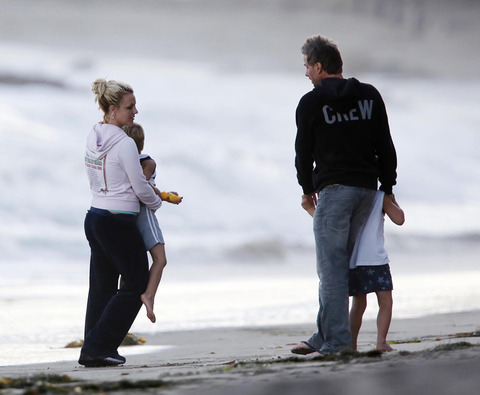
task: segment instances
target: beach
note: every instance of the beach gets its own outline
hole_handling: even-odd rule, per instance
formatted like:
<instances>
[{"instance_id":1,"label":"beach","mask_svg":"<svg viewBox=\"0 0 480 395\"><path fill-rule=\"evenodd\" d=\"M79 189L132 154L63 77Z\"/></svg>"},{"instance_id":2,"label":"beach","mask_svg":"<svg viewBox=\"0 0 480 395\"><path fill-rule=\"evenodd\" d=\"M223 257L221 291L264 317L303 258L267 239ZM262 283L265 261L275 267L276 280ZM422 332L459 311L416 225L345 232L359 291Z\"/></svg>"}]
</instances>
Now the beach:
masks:
<instances>
[{"instance_id":1,"label":"beach","mask_svg":"<svg viewBox=\"0 0 480 395\"><path fill-rule=\"evenodd\" d=\"M400 394L474 394L478 387L478 370L480 366L480 335L479 331L480 311L429 316L415 319L393 320L389 338L395 351L381 355L373 351L376 330L374 321L365 321L360 333L358 353L342 354L330 359L326 358L314 359L289 353L290 348L311 334L312 325L298 325L244 328L228 328L148 334L146 346L132 346L138 349L130 355L129 346L120 347L120 353L126 354L127 364L118 367L100 368L84 368L75 361L68 360L45 364L32 364L0 367L0 376L3 389L0 393L14 393L7 383L24 383L24 389L30 386L37 390L48 387L52 394L55 389L61 393L89 393L93 392L119 394L142 393L185 394L316 394ZM162 346L161 350L141 353L138 348Z\"/></svg>"},{"instance_id":2,"label":"beach","mask_svg":"<svg viewBox=\"0 0 480 395\"><path fill-rule=\"evenodd\" d=\"M0 13L0 190L0 394L63 392L81 393L252 394L473 394L478 386L480 309L480 202L479 130L480 48L478 43L480 4L471 1L363 0L143 0L67 1L3 0ZM353 76L378 88L385 102L398 158L398 182L393 191L407 218L404 227L385 222L385 235L394 285L393 319L388 338L397 351L379 356L374 352L376 299L371 295L360 337L360 354L343 355L336 360L312 360L290 354L290 347L312 335L318 304L318 283L311 218L300 207L301 190L294 169L295 110L299 99L313 87L306 77L300 47L307 37L322 33L337 42L343 57L345 78ZM154 304L158 322L152 326L143 308L130 331L147 339L145 344L120 348L128 363L116 368L85 369L77 363L79 350L64 345L82 339L88 283L89 250L82 226L91 198L83 162L86 133L101 117L89 88L92 81L100 77L125 81L134 86L139 112L137 120L144 126L147 136L145 151L157 161L157 185L163 190L176 190L185 198L179 207L165 204L156 212L166 240L168 263Z\"/></svg>"}]
</instances>

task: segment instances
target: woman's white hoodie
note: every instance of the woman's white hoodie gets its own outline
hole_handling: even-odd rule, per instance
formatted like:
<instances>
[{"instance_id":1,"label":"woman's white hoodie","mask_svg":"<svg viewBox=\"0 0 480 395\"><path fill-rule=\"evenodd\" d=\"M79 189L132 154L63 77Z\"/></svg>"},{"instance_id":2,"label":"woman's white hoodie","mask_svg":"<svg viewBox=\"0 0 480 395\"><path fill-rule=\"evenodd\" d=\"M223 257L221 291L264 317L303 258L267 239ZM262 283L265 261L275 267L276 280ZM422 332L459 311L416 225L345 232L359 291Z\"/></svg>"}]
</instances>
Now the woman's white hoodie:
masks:
<instances>
[{"instance_id":1,"label":"woman's white hoodie","mask_svg":"<svg viewBox=\"0 0 480 395\"><path fill-rule=\"evenodd\" d=\"M85 161L86 169L92 194L92 206L101 209L116 211L139 212L140 208L139 200L154 211L162 205L161 199L155 194L144 175L139 160L138 152L135 142L125 134L122 129L114 125L101 123L100 122L94 125L87 138Z\"/></svg>"}]
</instances>

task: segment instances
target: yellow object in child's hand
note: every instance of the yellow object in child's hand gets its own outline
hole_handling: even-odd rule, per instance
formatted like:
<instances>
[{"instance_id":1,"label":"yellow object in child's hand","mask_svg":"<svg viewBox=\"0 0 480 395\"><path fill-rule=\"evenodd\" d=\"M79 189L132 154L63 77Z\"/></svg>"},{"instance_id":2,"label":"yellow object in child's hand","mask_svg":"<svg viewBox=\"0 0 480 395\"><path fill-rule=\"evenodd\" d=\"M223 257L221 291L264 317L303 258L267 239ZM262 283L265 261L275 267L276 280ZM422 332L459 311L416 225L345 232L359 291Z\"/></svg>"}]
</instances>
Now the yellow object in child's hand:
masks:
<instances>
[{"instance_id":1,"label":"yellow object in child's hand","mask_svg":"<svg viewBox=\"0 0 480 395\"><path fill-rule=\"evenodd\" d=\"M181 197L172 193L168 192L161 192L161 199L168 202L175 203L179 203L182 201L183 197Z\"/></svg>"}]
</instances>

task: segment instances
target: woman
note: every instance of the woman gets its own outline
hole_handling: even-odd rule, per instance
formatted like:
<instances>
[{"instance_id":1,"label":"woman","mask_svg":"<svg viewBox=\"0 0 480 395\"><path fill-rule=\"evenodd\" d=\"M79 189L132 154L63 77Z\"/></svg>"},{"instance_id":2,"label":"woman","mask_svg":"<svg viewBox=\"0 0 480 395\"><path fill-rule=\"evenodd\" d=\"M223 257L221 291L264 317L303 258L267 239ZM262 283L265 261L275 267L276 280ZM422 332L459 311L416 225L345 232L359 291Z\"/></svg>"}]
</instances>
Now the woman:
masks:
<instances>
[{"instance_id":1,"label":"woman","mask_svg":"<svg viewBox=\"0 0 480 395\"><path fill-rule=\"evenodd\" d=\"M112 80L98 79L91 84L95 99L104 114L103 122L96 123L88 136L85 163L92 193L92 202L85 219L85 233L91 249L89 290L85 326L85 340L81 352L79 363L87 367L102 366L114 366L125 363L125 358L119 355L117 350L131 326L142 304L140 297L146 288L148 280L148 260L144 243L136 224L136 215L140 210L139 200L154 211L161 206L161 200L146 180L139 162L137 148L135 142L125 134L121 127L133 124L137 110L133 89L127 84ZM120 275L123 281L119 290L118 285Z\"/></svg>"}]
</instances>

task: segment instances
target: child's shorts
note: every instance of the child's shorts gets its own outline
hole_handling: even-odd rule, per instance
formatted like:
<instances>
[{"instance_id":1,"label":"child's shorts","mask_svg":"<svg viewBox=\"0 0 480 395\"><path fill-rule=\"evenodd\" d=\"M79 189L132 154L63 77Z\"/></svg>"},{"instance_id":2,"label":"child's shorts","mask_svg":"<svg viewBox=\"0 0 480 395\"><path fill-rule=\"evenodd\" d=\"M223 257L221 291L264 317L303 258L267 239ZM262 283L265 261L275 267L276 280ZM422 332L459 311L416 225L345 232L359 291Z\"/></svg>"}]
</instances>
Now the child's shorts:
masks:
<instances>
[{"instance_id":1,"label":"child's shorts","mask_svg":"<svg viewBox=\"0 0 480 395\"><path fill-rule=\"evenodd\" d=\"M147 252L157 244L165 244L162 232L160 228L156 217L154 212L143 204L140 204L140 212L137 216L137 224L143 239Z\"/></svg>"},{"instance_id":2,"label":"child's shorts","mask_svg":"<svg viewBox=\"0 0 480 395\"><path fill-rule=\"evenodd\" d=\"M386 265L374 266L357 266L357 268L349 270L349 295L352 296L366 294L374 292L387 291L393 290L393 285L389 265L385 264Z\"/></svg>"}]
</instances>

